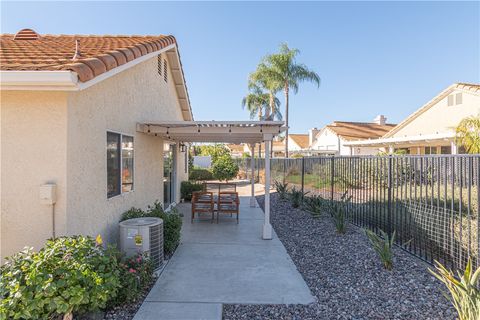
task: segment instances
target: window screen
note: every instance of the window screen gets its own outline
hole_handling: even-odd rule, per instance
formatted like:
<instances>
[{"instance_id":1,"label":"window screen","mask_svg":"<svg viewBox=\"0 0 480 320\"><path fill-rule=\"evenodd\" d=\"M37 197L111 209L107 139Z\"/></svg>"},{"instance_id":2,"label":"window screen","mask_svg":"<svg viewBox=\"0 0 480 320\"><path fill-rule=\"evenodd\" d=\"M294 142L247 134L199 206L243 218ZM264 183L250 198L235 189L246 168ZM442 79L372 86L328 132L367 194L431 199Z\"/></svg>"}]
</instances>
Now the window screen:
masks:
<instances>
[{"instance_id":1,"label":"window screen","mask_svg":"<svg viewBox=\"0 0 480 320\"><path fill-rule=\"evenodd\" d=\"M121 184L120 167L121 163L120 162L121 157L120 154L120 139L121 135L116 133L107 132L107 197L109 198L114 196L120 194L120 182Z\"/></svg>"},{"instance_id":2,"label":"window screen","mask_svg":"<svg viewBox=\"0 0 480 320\"><path fill-rule=\"evenodd\" d=\"M133 137L123 135L122 138L122 192L128 192L133 190L134 166L134 150Z\"/></svg>"}]
</instances>

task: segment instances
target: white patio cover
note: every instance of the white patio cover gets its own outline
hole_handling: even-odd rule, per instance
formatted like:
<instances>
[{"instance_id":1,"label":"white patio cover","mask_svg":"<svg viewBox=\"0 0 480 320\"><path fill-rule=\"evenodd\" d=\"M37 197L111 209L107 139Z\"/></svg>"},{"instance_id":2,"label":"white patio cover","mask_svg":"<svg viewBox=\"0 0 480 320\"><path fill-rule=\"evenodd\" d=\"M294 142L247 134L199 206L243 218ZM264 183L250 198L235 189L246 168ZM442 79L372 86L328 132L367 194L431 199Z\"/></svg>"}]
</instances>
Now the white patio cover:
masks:
<instances>
[{"instance_id":1,"label":"white patio cover","mask_svg":"<svg viewBox=\"0 0 480 320\"><path fill-rule=\"evenodd\" d=\"M254 145L257 143L272 141L273 137L286 130L283 122L279 121L167 121L163 122L149 122L137 124L137 131L146 134L160 137L166 140L180 142L201 142L224 143L230 143L234 144L247 143L252 145L251 152L252 160L254 155ZM270 143L265 143L265 209L264 222L262 236L263 239L272 239L272 228L270 222ZM251 177L252 191L250 205L255 207L254 178L254 167L252 162L252 172Z\"/></svg>"}]
</instances>

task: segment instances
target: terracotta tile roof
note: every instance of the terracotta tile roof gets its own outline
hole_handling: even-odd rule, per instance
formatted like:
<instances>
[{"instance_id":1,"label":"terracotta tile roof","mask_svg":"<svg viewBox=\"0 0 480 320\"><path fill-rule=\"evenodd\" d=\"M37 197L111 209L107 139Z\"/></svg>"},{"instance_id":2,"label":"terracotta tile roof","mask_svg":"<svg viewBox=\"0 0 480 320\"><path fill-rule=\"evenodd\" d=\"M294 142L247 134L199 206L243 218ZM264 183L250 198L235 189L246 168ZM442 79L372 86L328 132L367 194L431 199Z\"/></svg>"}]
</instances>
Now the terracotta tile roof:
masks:
<instances>
[{"instance_id":1,"label":"terracotta tile roof","mask_svg":"<svg viewBox=\"0 0 480 320\"><path fill-rule=\"evenodd\" d=\"M380 138L396 126L395 124L389 124L381 125L374 123L351 122L335 121L333 124L325 126L329 129L334 132L345 140L356 140L369 139Z\"/></svg>"},{"instance_id":2,"label":"terracotta tile roof","mask_svg":"<svg viewBox=\"0 0 480 320\"><path fill-rule=\"evenodd\" d=\"M116 36L108 35L101 36L89 35L39 35L29 29L25 29L16 34L0 34L0 70L69 70L78 73L79 81L84 82L123 64L147 54L161 49L176 43L175 37L162 35L156 36L130 36L120 35ZM76 40L78 40L80 55L76 55Z\"/></svg>"},{"instance_id":3,"label":"terracotta tile roof","mask_svg":"<svg viewBox=\"0 0 480 320\"><path fill-rule=\"evenodd\" d=\"M303 149L307 149L309 146L309 135L307 134L289 134L289 138L291 138L299 147Z\"/></svg>"}]
</instances>

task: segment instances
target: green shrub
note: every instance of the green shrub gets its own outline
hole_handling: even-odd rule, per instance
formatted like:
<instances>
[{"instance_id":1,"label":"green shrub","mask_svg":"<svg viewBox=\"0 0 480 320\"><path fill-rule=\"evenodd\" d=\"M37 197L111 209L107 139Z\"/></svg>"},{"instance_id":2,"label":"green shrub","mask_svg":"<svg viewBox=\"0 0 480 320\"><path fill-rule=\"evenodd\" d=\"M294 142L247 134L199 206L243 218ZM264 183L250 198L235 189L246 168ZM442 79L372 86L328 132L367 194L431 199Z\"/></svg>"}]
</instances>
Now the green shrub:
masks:
<instances>
[{"instance_id":1,"label":"green shrub","mask_svg":"<svg viewBox=\"0 0 480 320\"><path fill-rule=\"evenodd\" d=\"M289 197L291 201L292 205L292 207L296 208L300 207L303 202L303 199L305 195L309 193L310 192L303 193L301 189L296 189L298 188L294 187L290 189L289 193Z\"/></svg>"},{"instance_id":2,"label":"green shrub","mask_svg":"<svg viewBox=\"0 0 480 320\"><path fill-rule=\"evenodd\" d=\"M335 203L331 206L332 214L334 221L337 233L342 234L346 233L347 224L346 219L346 212L348 204L351 200L352 196L351 196L347 198L348 192L349 191L345 191L341 198L339 202Z\"/></svg>"},{"instance_id":3,"label":"green shrub","mask_svg":"<svg viewBox=\"0 0 480 320\"><path fill-rule=\"evenodd\" d=\"M117 259L119 264L121 289L120 288L116 297L109 303L114 306L121 305L125 303L135 302L142 293L153 281L153 273L154 267L150 259L145 256L139 254L128 258L122 255L118 255Z\"/></svg>"},{"instance_id":4,"label":"green shrub","mask_svg":"<svg viewBox=\"0 0 480 320\"><path fill-rule=\"evenodd\" d=\"M203 185L199 183L187 181L182 181L180 186L181 198L185 200L186 201L191 201L193 192L200 191L203 189Z\"/></svg>"},{"instance_id":5,"label":"green shrub","mask_svg":"<svg viewBox=\"0 0 480 320\"><path fill-rule=\"evenodd\" d=\"M212 172L206 169L199 168L195 168L191 170L189 174L189 180L196 181L205 181L214 180L214 176L213 176Z\"/></svg>"},{"instance_id":6,"label":"green shrub","mask_svg":"<svg viewBox=\"0 0 480 320\"><path fill-rule=\"evenodd\" d=\"M280 199L285 200L288 194L288 183L283 183L279 181L274 181L274 183L276 190L279 195Z\"/></svg>"},{"instance_id":7,"label":"green shrub","mask_svg":"<svg viewBox=\"0 0 480 320\"><path fill-rule=\"evenodd\" d=\"M232 179L236 177L239 171L238 164L234 161L230 155L223 155L216 160L213 164L212 169L213 177L221 181L227 181Z\"/></svg>"},{"instance_id":8,"label":"green shrub","mask_svg":"<svg viewBox=\"0 0 480 320\"><path fill-rule=\"evenodd\" d=\"M168 255L172 254L178 245L180 241L180 234L182 223L182 219L177 210L174 209L168 213L164 212L163 208L160 202L156 201L152 206L148 206L146 211L140 210L142 209L133 208L126 212L122 216L121 221L134 218L147 217L157 217L163 219L164 231L164 253Z\"/></svg>"},{"instance_id":9,"label":"green shrub","mask_svg":"<svg viewBox=\"0 0 480 320\"><path fill-rule=\"evenodd\" d=\"M442 264L437 261L435 261L436 272L429 269L430 272L446 286L450 294L451 295L446 295L456 309L459 320L469 320L480 319L480 291L479 287L480 267L473 273L471 260L469 258L465 270L462 275L458 270L457 272L457 278L452 271L446 269Z\"/></svg>"},{"instance_id":10,"label":"green shrub","mask_svg":"<svg viewBox=\"0 0 480 320\"><path fill-rule=\"evenodd\" d=\"M390 238L388 234L382 230L379 229L381 236L377 235L375 232L365 229L365 233L373 247L373 248L379 257L385 269L392 270L393 266L393 253L392 249L394 244L395 236L395 230Z\"/></svg>"},{"instance_id":11,"label":"green shrub","mask_svg":"<svg viewBox=\"0 0 480 320\"><path fill-rule=\"evenodd\" d=\"M116 296L120 286L119 267L115 255L109 250L105 250L89 237L75 236L73 237L64 237L48 240L45 246L37 253L29 249L16 254L6 260L5 264L0 267L1 274L0 289L0 319L48 319L67 314L88 312L97 310L105 307L109 299Z\"/></svg>"}]
</instances>

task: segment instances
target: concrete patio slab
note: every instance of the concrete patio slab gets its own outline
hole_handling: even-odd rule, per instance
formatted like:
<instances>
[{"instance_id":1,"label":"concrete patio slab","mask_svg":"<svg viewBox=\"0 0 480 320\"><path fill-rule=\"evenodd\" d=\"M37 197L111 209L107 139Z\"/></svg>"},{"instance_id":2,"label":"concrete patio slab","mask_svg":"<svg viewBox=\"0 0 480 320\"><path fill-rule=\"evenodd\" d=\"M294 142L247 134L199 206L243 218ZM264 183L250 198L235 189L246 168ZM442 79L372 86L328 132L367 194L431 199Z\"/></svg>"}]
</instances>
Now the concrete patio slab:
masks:
<instances>
[{"instance_id":1,"label":"concrete patio slab","mask_svg":"<svg viewBox=\"0 0 480 320\"><path fill-rule=\"evenodd\" d=\"M249 205L249 197L241 197L240 221L238 225L235 218L228 215L221 217L219 224L210 222L207 216L190 223L190 204L179 204L179 210L184 213L184 224L182 228L182 239L181 243L144 302L135 319L152 319L155 314L163 319L200 319L196 316L192 318L188 315L191 309L206 310L225 303L234 304L307 304L315 301L310 291L275 232L272 240L262 240L263 211L258 207L252 209ZM176 317L168 318L161 314L162 310L168 308ZM177 304L186 304L184 309ZM219 317L210 319L221 319L221 312Z\"/></svg>"}]
</instances>

